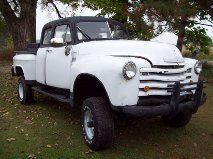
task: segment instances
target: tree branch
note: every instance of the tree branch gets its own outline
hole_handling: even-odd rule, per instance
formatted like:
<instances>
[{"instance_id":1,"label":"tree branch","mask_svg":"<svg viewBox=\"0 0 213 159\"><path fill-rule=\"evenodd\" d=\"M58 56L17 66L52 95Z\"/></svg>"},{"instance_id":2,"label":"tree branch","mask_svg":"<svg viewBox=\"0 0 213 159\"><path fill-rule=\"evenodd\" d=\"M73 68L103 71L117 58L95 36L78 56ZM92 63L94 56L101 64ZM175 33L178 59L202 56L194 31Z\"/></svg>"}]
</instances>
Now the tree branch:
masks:
<instances>
[{"instance_id":1,"label":"tree branch","mask_svg":"<svg viewBox=\"0 0 213 159\"><path fill-rule=\"evenodd\" d=\"M9 21L13 21L18 19L17 18L15 14L7 0L1 0L0 5L0 11L5 19L8 23L9 25Z\"/></svg>"},{"instance_id":2,"label":"tree branch","mask_svg":"<svg viewBox=\"0 0 213 159\"><path fill-rule=\"evenodd\" d=\"M51 1L47 1L51 4L52 4L55 9L57 14L59 18L63 18L60 13L60 12L57 7L55 3L54 4L53 0L49 0Z\"/></svg>"},{"instance_id":3,"label":"tree branch","mask_svg":"<svg viewBox=\"0 0 213 159\"><path fill-rule=\"evenodd\" d=\"M19 6L16 0L12 0L12 2L13 2L15 6L14 7L14 12L17 12L19 7Z\"/></svg>"}]
</instances>

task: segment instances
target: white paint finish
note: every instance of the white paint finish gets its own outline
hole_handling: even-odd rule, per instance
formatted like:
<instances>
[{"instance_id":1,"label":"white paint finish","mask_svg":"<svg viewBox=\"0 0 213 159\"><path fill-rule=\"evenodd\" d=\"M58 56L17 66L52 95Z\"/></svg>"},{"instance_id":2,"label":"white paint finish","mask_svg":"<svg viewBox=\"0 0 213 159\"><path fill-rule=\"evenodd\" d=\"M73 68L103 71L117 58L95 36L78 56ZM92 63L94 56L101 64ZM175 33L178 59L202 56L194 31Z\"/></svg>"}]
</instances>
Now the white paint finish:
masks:
<instances>
[{"instance_id":1,"label":"white paint finish","mask_svg":"<svg viewBox=\"0 0 213 159\"><path fill-rule=\"evenodd\" d=\"M141 77L140 72L147 71L153 72L164 71L168 71L168 69L158 69L152 68L149 62L141 58L129 57L116 57L111 55L142 56L147 58L155 65L176 65L175 61L180 62L177 64L185 65L186 68L169 70L169 73L179 73L183 72L188 68L192 68L192 79L194 82L198 81L198 76L194 72L194 65L197 60L183 58L177 48L171 45L161 44L154 42L139 41L119 40L109 40L107 41L98 41L86 42L73 46L70 56L66 56L64 52L64 47L56 48L51 47L47 48L39 48L36 58L36 70L35 67L35 57L33 58L26 55L21 55L20 60L16 60L20 55L16 55L14 58L14 64L19 65L23 67L28 79L33 79L33 77L28 78L30 74L32 76L40 83L45 84L45 77L48 85L56 87L69 89L72 93L76 78L81 74L89 74L94 76L101 81L105 88L112 105L117 106L136 105L138 100L139 96L156 95L168 95L168 92L156 91L151 91L148 93L139 92L139 87L143 87L145 83L140 83L140 79L143 80L147 77ZM133 61L137 67L137 72L135 77L128 81L124 79L122 72L123 66L129 61ZM156 76L151 78L154 79L173 81L182 80L187 82L185 79L187 75L185 74L180 76L166 77L162 77ZM163 84L155 84L150 82L150 85L159 87ZM52 50L52 52L45 53L47 49ZM23 59L25 63L22 63ZM31 64L30 66L25 64ZM150 79L150 77L146 79Z\"/></svg>"},{"instance_id":2,"label":"white paint finish","mask_svg":"<svg viewBox=\"0 0 213 159\"><path fill-rule=\"evenodd\" d=\"M45 84L46 78L45 72L46 68L46 56L48 47L43 47L45 48L39 48L37 52L36 61L36 81L42 84Z\"/></svg>"},{"instance_id":3,"label":"white paint finish","mask_svg":"<svg viewBox=\"0 0 213 159\"><path fill-rule=\"evenodd\" d=\"M76 60L77 61L73 63L71 70L72 74L71 83L71 93L73 90L74 82L77 76L82 73L87 73L92 75L96 77L101 81L105 88L110 100L112 104L116 106L135 105L137 104L138 98L139 88L138 90L139 80L139 68L143 66L146 67L150 67L150 64L146 61L142 59L133 58L115 57L110 56L94 55L96 56L90 55L79 55L79 53ZM133 61L138 66L136 76L132 79L128 81L124 79L122 72L123 66L129 61Z\"/></svg>"},{"instance_id":4,"label":"white paint finish","mask_svg":"<svg viewBox=\"0 0 213 159\"><path fill-rule=\"evenodd\" d=\"M138 56L142 56L150 60L155 65L174 65L174 63L169 63L164 61L165 59L169 59L174 61L173 62L177 61L178 62L183 59L183 58L180 52L176 47L172 45L154 42L146 41L123 40L122 40L106 40L102 41L95 41L87 42L83 43L79 51L79 53L83 55L87 54L92 55L96 54L97 55L127 55Z\"/></svg>"},{"instance_id":5,"label":"white paint finish","mask_svg":"<svg viewBox=\"0 0 213 159\"><path fill-rule=\"evenodd\" d=\"M49 47L48 49L46 61L46 81L47 85L56 87L60 88L64 88L68 89L70 88L70 84L71 72L70 72L72 60L72 49L67 57L65 54L65 48L64 46L62 47Z\"/></svg>"},{"instance_id":6,"label":"white paint finish","mask_svg":"<svg viewBox=\"0 0 213 159\"><path fill-rule=\"evenodd\" d=\"M177 45L178 36L171 32L163 32L163 33L157 36L150 40L151 41L162 43L172 44L173 45Z\"/></svg>"},{"instance_id":7,"label":"white paint finish","mask_svg":"<svg viewBox=\"0 0 213 159\"><path fill-rule=\"evenodd\" d=\"M26 80L34 80L36 79L35 74L35 61L36 57L35 55L27 54L19 54L21 55L17 55L13 57L13 65L14 69L16 67L21 67L22 69Z\"/></svg>"}]
</instances>

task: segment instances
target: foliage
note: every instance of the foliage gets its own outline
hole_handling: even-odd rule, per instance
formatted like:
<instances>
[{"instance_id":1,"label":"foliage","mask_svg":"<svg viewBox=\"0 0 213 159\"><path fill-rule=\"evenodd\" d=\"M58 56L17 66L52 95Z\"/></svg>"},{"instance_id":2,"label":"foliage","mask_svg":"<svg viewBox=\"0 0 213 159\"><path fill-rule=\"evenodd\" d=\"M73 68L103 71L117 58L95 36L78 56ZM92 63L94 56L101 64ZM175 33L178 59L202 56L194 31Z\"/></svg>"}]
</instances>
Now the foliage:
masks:
<instances>
[{"instance_id":1,"label":"foliage","mask_svg":"<svg viewBox=\"0 0 213 159\"><path fill-rule=\"evenodd\" d=\"M191 53L195 51L199 47L201 53L202 52L206 54L210 53L209 52L209 47L212 42L211 38L207 36L205 29L199 27L197 28L187 29L186 31L186 35L185 40L184 42L186 47Z\"/></svg>"},{"instance_id":2,"label":"foliage","mask_svg":"<svg viewBox=\"0 0 213 159\"><path fill-rule=\"evenodd\" d=\"M80 3L79 0L41 0L41 2L40 3L43 8L44 9L48 9L48 11L52 12L56 12L58 16L58 18L65 18L67 14L70 15L69 12L73 10L75 10L79 7ZM58 4L61 3L65 5L67 6L62 10L59 10L58 8Z\"/></svg>"},{"instance_id":3,"label":"foliage","mask_svg":"<svg viewBox=\"0 0 213 159\"><path fill-rule=\"evenodd\" d=\"M13 48L13 40L11 36L8 36L5 40L4 44L5 43L4 45L5 49L9 49Z\"/></svg>"},{"instance_id":4,"label":"foliage","mask_svg":"<svg viewBox=\"0 0 213 159\"><path fill-rule=\"evenodd\" d=\"M135 38L147 40L165 31L171 31L175 33L179 36L179 47L182 48L182 46L185 34L185 30L188 26L190 28L200 23L195 19L204 20L208 20L212 22L212 11L211 7L212 5L210 0L198 1L200 0L188 0L190 1L182 0L122 0L85 0L84 5L94 10L101 10L101 13L98 15L106 16L110 16L111 18L123 21L129 27L130 31Z\"/></svg>"},{"instance_id":5,"label":"foliage","mask_svg":"<svg viewBox=\"0 0 213 159\"><path fill-rule=\"evenodd\" d=\"M209 82L213 82L213 63L209 64L211 63L207 63L206 60L203 65L203 69L201 73L201 79L203 79Z\"/></svg>"},{"instance_id":6,"label":"foliage","mask_svg":"<svg viewBox=\"0 0 213 159\"><path fill-rule=\"evenodd\" d=\"M113 19L118 20L122 22L128 27L131 34L133 38L142 39L148 40L152 38L154 34L153 27L153 23L147 23L146 19L144 17L144 13L142 9L140 9L144 7L142 1L137 1L139 2L134 1L124 0L107 0L109 1L103 0L84 0L84 6L91 8L93 10L99 10L101 11L99 15L97 16L107 16L112 18Z\"/></svg>"},{"instance_id":7,"label":"foliage","mask_svg":"<svg viewBox=\"0 0 213 159\"><path fill-rule=\"evenodd\" d=\"M0 37L2 34L6 29L6 23L4 19L0 13Z\"/></svg>"}]
</instances>

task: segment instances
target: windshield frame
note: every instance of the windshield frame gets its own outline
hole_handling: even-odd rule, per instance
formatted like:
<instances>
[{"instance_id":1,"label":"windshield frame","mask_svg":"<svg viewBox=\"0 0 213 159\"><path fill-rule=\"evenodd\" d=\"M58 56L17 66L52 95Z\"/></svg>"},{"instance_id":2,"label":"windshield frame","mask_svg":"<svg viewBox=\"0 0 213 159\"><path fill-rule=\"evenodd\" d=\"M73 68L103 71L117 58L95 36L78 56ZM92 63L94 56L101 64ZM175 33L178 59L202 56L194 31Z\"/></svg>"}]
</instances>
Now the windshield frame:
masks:
<instances>
[{"instance_id":1,"label":"windshield frame","mask_svg":"<svg viewBox=\"0 0 213 159\"><path fill-rule=\"evenodd\" d=\"M128 38L126 39L130 39L130 35L126 27L121 23L117 21L108 19L109 20L95 21L92 20L88 21L81 21L77 22L74 24L75 36L76 41L77 45L79 43L91 41L95 41L106 40L120 40L116 38L112 38L111 28L109 27L109 23L112 23L113 25L117 25L121 26L122 30L124 30ZM91 38L82 39L78 39L78 34L77 36L78 28L79 28L77 24L82 22L106 22L107 26L107 27L109 30L111 38L98 38L92 39L93 38L89 39Z\"/></svg>"}]
</instances>

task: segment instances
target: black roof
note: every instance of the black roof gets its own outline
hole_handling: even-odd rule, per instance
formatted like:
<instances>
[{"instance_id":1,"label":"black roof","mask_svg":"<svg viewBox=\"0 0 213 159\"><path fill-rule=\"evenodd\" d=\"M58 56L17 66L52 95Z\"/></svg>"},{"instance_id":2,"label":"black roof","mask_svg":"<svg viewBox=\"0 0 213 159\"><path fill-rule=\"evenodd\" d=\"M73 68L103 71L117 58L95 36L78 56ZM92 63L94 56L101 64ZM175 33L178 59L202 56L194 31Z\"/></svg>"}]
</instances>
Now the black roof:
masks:
<instances>
[{"instance_id":1,"label":"black roof","mask_svg":"<svg viewBox=\"0 0 213 159\"><path fill-rule=\"evenodd\" d=\"M51 26L58 23L66 22L77 23L82 21L86 22L89 21L87 22L92 21L108 21L109 19L102 17L86 16L73 16L75 17L71 17L55 20L50 22L44 25L44 28Z\"/></svg>"}]
</instances>

